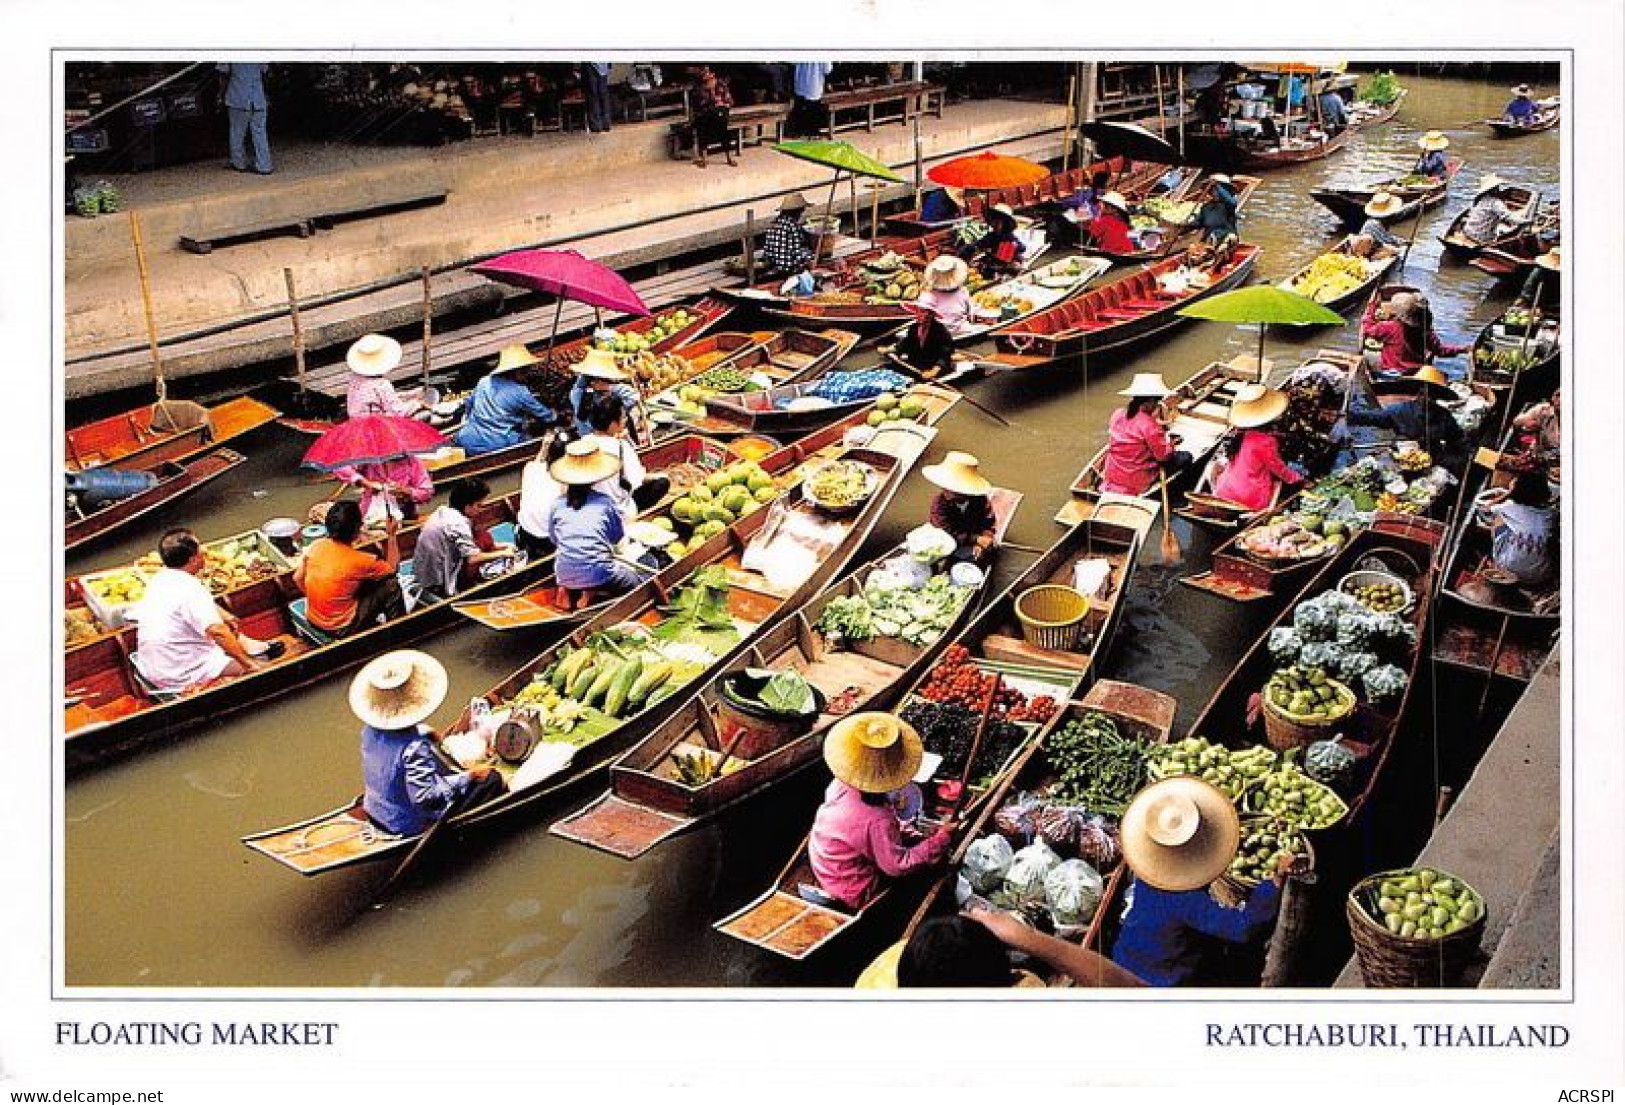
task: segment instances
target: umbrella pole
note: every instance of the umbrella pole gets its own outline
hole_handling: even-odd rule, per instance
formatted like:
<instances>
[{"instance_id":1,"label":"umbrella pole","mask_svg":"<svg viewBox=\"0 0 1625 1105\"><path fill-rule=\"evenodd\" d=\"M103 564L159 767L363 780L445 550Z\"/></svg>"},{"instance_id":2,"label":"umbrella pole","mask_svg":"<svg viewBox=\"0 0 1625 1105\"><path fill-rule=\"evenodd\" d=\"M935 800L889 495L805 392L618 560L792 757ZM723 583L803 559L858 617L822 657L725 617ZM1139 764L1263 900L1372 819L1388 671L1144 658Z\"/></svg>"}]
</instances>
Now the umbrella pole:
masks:
<instances>
[{"instance_id":1,"label":"umbrella pole","mask_svg":"<svg viewBox=\"0 0 1625 1105\"><path fill-rule=\"evenodd\" d=\"M833 206L839 179L841 174L838 168L832 178L829 195L826 202L826 216L833 218L834 214ZM816 241L812 261L812 267L817 266L822 251L824 239L832 235L819 235Z\"/></svg>"},{"instance_id":2,"label":"umbrella pole","mask_svg":"<svg viewBox=\"0 0 1625 1105\"><path fill-rule=\"evenodd\" d=\"M1397 267L1397 271L1402 272L1405 268L1409 254L1416 238L1426 205L1419 201L1416 218L1413 222L1412 229L1404 251Z\"/></svg>"},{"instance_id":3,"label":"umbrella pole","mask_svg":"<svg viewBox=\"0 0 1625 1105\"><path fill-rule=\"evenodd\" d=\"M562 313L563 297L560 295L556 301L556 307L555 314L546 352L551 352L555 343L557 331Z\"/></svg>"},{"instance_id":4,"label":"umbrella pole","mask_svg":"<svg viewBox=\"0 0 1625 1105\"><path fill-rule=\"evenodd\" d=\"M1176 68L1178 114L1177 118L1178 136L1178 151L1182 161L1185 155L1185 93L1183 75L1183 63Z\"/></svg>"},{"instance_id":5,"label":"umbrella pole","mask_svg":"<svg viewBox=\"0 0 1625 1105\"><path fill-rule=\"evenodd\" d=\"M859 236L859 229L860 209L857 196L856 185L856 175L852 174L848 176L849 192L849 209L853 222L853 231L854 237Z\"/></svg>"},{"instance_id":6,"label":"umbrella pole","mask_svg":"<svg viewBox=\"0 0 1625 1105\"><path fill-rule=\"evenodd\" d=\"M1266 324L1260 322L1259 327L1259 336L1256 368L1257 382L1261 384L1265 383L1265 363L1264 356Z\"/></svg>"}]
</instances>

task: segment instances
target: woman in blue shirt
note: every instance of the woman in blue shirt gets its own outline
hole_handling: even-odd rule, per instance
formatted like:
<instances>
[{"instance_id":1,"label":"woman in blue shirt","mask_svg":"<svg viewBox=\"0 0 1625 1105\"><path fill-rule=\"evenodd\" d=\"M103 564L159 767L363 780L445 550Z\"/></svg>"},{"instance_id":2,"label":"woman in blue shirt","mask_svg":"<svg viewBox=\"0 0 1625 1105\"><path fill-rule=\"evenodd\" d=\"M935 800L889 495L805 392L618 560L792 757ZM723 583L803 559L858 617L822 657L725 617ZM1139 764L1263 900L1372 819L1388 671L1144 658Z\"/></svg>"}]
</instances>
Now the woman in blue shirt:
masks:
<instances>
[{"instance_id":1,"label":"woman in blue shirt","mask_svg":"<svg viewBox=\"0 0 1625 1105\"><path fill-rule=\"evenodd\" d=\"M618 365L613 354L599 349L591 349L583 359L571 366L577 378L569 394L570 413L577 437L586 437L594 432L588 419L589 405L586 400L589 395L611 395L619 402L624 412L627 426L635 442L647 442L647 433L643 425L641 397L628 376Z\"/></svg>"},{"instance_id":2,"label":"woman in blue shirt","mask_svg":"<svg viewBox=\"0 0 1625 1105\"><path fill-rule=\"evenodd\" d=\"M559 589L556 604L564 609L582 609L608 595L628 591L648 577L616 556L616 550L625 535L624 522L614 500L591 486L620 472L620 460L601 451L595 441L583 440L570 443L564 456L550 467L551 476L566 488L565 495L555 502L549 514L547 535L556 548L555 573Z\"/></svg>"},{"instance_id":3,"label":"woman in blue shirt","mask_svg":"<svg viewBox=\"0 0 1625 1105\"><path fill-rule=\"evenodd\" d=\"M533 439L532 422L544 427L555 422L555 413L532 390L533 382L539 382L535 367L540 361L520 343L502 349L496 368L478 382L467 407L464 424L455 437L456 444L471 456L511 447Z\"/></svg>"}]
</instances>

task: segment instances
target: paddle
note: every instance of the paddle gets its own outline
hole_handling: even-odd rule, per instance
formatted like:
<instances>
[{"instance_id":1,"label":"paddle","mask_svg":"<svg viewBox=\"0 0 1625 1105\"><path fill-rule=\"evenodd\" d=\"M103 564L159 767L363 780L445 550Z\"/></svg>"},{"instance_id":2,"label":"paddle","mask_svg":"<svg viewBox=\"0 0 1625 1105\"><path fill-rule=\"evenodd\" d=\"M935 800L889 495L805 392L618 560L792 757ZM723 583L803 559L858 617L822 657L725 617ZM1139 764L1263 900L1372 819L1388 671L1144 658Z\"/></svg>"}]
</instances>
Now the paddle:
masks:
<instances>
[{"instance_id":1,"label":"paddle","mask_svg":"<svg viewBox=\"0 0 1625 1105\"><path fill-rule=\"evenodd\" d=\"M1171 526L1172 514L1166 472L1160 478L1160 485L1163 515L1163 530L1161 539L1160 552L1163 562L1167 564L1177 563L1181 558L1182 552L1177 536L1173 534Z\"/></svg>"},{"instance_id":2,"label":"paddle","mask_svg":"<svg viewBox=\"0 0 1625 1105\"><path fill-rule=\"evenodd\" d=\"M914 380L924 383L933 382L906 361L889 351L885 351L881 353L885 359L900 368ZM1013 424L997 413L972 398L961 389L956 389L963 400L973 407L1007 428L1011 428Z\"/></svg>"},{"instance_id":3,"label":"paddle","mask_svg":"<svg viewBox=\"0 0 1625 1105\"><path fill-rule=\"evenodd\" d=\"M371 905L374 909L381 908L385 900L402 879L404 875L428 849L431 843L441 835L442 828L456 815L462 812L466 804L465 795L457 795L448 805L442 816L430 824L373 898Z\"/></svg>"},{"instance_id":4,"label":"paddle","mask_svg":"<svg viewBox=\"0 0 1625 1105\"><path fill-rule=\"evenodd\" d=\"M978 726L973 738L959 782L959 790L951 810L942 822L946 825L955 819L966 801L969 791L969 781L993 713L1002 684L1002 674L995 674L993 683L982 711Z\"/></svg>"},{"instance_id":5,"label":"paddle","mask_svg":"<svg viewBox=\"0 0 1625 1105\"><path fill-rule=\"evenodd\" d=\"M1426 205L1419 203L1416 217L1413 222L1411 232L1404 251L1398 263L1396 271L1400 272L1404 271L1412 247L1416 238Z\"/></svg>"}]
</instances>

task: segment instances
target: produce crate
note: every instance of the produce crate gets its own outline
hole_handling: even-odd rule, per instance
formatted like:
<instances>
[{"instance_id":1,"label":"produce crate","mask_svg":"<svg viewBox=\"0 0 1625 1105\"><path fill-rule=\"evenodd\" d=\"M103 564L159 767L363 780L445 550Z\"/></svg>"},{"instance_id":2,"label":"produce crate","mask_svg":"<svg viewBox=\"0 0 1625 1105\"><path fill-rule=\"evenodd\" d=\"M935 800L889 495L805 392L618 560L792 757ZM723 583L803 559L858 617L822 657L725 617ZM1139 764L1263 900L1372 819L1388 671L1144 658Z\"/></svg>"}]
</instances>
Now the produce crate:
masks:
<instances>
[{"instance_id":1,"label":"produce crate","mask_svg":"<svg viewBox=\"0 0 1625 1105\"><path fill-rule=\"evenodd\" d=\"M80 577L79 584L85 603L98 623L108 630L117 630L126 624L128 611L135 605L135 601L121 603L109 600L98 594L95 585L99 581L106 580L112 577L134 573L144 580L150 577L152 573L142 571L130 565L87 574Z\"/></svg>"}]
</instances>

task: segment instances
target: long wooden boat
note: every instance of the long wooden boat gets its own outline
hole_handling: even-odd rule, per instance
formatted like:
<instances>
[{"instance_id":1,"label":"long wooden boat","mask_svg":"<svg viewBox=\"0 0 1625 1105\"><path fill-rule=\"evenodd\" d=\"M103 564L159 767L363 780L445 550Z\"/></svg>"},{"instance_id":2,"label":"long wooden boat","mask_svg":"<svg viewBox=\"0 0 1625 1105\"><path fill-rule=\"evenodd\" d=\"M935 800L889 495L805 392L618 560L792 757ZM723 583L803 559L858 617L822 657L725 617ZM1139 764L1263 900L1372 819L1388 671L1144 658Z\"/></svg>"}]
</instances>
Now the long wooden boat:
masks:
<instances>
[{"instance_id":1,"label":"long wooden boat","mask_svg":"<svg viewBox=\"0 0 1625 1105\"><path fill-rule=\"evenodd\" d=\"M502 631L527 630L542 626L561 626L587 620L616 600L607 599L588 609L566 610L556 602L557 589L553 575L549 572L529 580L523 589L503 595L489 595L454 603L457 613L490 629ZM861 412L779 449L758 462L765 472L784 483L787 490L794 488L802 473L810 466L839 455L844 449L843 439L846 432L862 420ZM927 426L934 426L955 403L956 397L935 388L926 396L927 412L922 421ZM645 518L664 513L669 503L663 503L643 514Z\"/></svg>"},{"instance_id":2,"label":"long wooden boat","mask_svg":"<svg viewBox=\"0 0 1625 1105\"><path fill-rule=\"evenodd\" d=\"M1249 526L1258 519L1272 513L1280 503L1282 485L1279 481L1275 482L1269 503L1263 508L1253 509L1214 494L1214 471L1217 457L1225 446L1225 439L1221 439L1192 489L1186 492L1184 504L1173 508L1175 513L1196 524L1219 531L1233 531Z\"/></svg>"},{"instance_id":3,"label":"long wooden boat","mask_svg":"<svg viewBox=\"0 0 1625 1105\"><path fill-rule=\"evenodd\" d=\"M1323 254L1306 264L1289 277L1279 282L1276 286L1283 290L1303 294L1301 289L1315 265L1324 256L1348 257L1358 260L1364 272L1364 278L1344 292L1325 299L1316 294L1313 298L1322 305L1335 312L1344 313L1353 307L1364 302L1398 261L1398 251L1379 245L1370 258L1360 258L1352 252L1357 236L1351 234Z\"/></svg>"},{"instance_id":4,"label":"long wooden boat","mask_svg":"<svg viewBox=\"0 0 1625 1105\"><path fill-rule=\"evenodd\" d=\"M941 253L954 249L957 244L956 230L951 226L919 236L882 239L872 246L830 261L827 273L831 286L838 287L851 283L855 274L864 263L878 260L891 253L905 262L923 264ZM783 277L759 282L743 287L714 287L709 296L736 305L787 310L793 299L779 291L784 282Z\"/></svg>"},{"instance_id":5,"label":"long wooden boat","mask_svg":"<svg viewBox=\"0 0 1625 1105\"><path fill-rule=\"evenodd\" d=\"M1503 280L1521 281L1531 274L1539 257L1561 242L1561 213L1558 203L1549 204L1519 233L1506 236L1483 248L1467 262L1471 266ZM1554 272L1543 274L1552 286L1553 299L1562 274Z\"/></svg>"},{"instance_id":6,"label":"long wooden boat","mask_svg":"<svg viewBox=\"0 0 1625 1105\"><path fill-rule=\"evenodd\" d=\"M1506 116L1484 120L1485 125L1489 127L1495 138L1511 138L1551 129L1559 124L1561 117L1561 101L1558 95L1535 101L1537 111L1530 122L1520 122Z\"/></svg>"},{"instance_id":7,"label":"long wooden boat","mask_svg":"<svg viewBox=\"0 0 1625 1105\"><path fill-rule=\"evenodd\" d=\"M1402 89L1398 96L1388 104L1378 105L1358 100L1348 107L1347 122L1343 129L1333 134L1326 134L1322 129L1314 138L1284 141L1273 147L1262 147L1251 144L1238 144L1235 148L1235 163L1242 168L1270 169L1303 163L1323 158L1342 149L1354 135L1364 130L1390 121L1395 117L1407 91Z\"/></svg>"},{"instance_id":8,"label":"long wooden boat","mask_svg":"<svg viewBox=\"0 0 1625 1105\"><path fill-rule=\"evenodd\" d=\"M1198 174L1187 177L1168 197L1173 201L1190 205L1190 216L1176 222L1159 215L1160 241L1157 245L1125 253L1113 253L1091 245L1080 246L1079 251L1087 256L1102 258L1119 267L1154 262L1184 250L1180 243L1198 228L1194 218L1212 189L1211 185L1197 187ZM1238 214L1243 209L1263 180L1257 176L1237 174L1232 179ZM1148 214L1132 205L1137 201L1130 200L1134 215ZM1138 202L1144 204L1145 197Z\"/></svg>"},{"instance_id":9,"label":"long wooden boat","mask_svg":"<svg viewBox=\"0 0 1625 1105\"><path fill-rule=\"evenodd\" d=\"M209 408L189 400L166 400L68 429L64 435L64 469L70 473L100 467L153 471L168 463L187 460L215 446L223 444L277 418L280 412L246 395Z\"/></svg>"},{"instance_id":10,"label":"long wooden boat","mask_svg":"<svg viewBox=\"0 0 1625 1105\"><path fill-rule=\"evenodd\" d=\"M901 547L846 576L763 636L745 654L726 667L676 713L611 766L610 790L549 827L552 834L629 859L643 854L661 842L759 794L814 762L828 730L842 715L889 708L905 688L915 683L972 618L992 576L989 572L937 640L922 648L897 637L878 637L846 647L834 647L815 627L831 601L860 594L869 568L907 550ZM721 710L723 680L751 669L780 671L794 668L822 695L827 706L805 732L780 741L764 735L731 734ZM689 783L678 769L677 758L697 755L721 767L724 757L733 767L706 781ZM1001 537L1022 496L995 489L993 501Z\"/></svg>"},{"instance_id":11,"label":"long wooden boat","mask_svg":"<svg viewBox=\"0 0 1625 1105\"><path fill-rule=\"evenodd\" d=\"M581 648L597 633L624 625L658 626L675 590L703 569L722 569L728 576L727 605L739 635L737 642L691 678L686 686L702 684L737 658L764 633L816 595L855 558L935 431L923 427L918 434L896 431L883 443L898 455L874 449L849 449L844 456L875 466L883 481L859 512L839 521L840 540L826 557L814 560L800 580L773 580L743 565L753 540L770 523L776 526L788 517L812 517L816 510L796 491L786 500L787 512L760 511L747 516L627 594L495 686L482 697L493 710L501 710L569 648ZM310 876L377 860L413 847L418 837L387 834L370 823L358 798L316 817L242 838L247 847L303 875ZM456 830L484 824L542 804L599 771L636 744L682 705L688 694L667 692L667 698L646 700L639 711L619 721L560 762L546 761L551 770L526 776L529 783L477 806L454 813L446 827ZM479 719L466 707L447 732L447 737L470 730ZM496 766L509 781L526 766L500 762ZM558 751L557 743L542 742L529 755L545 748Z\"/></svg>"},{"instance_id":12,"label":"long wooden boat","mask_svg":"<svg viewBox=\"0 0 1625 1105\"><path fill-rule=\"evenodd\" d=\"M1325 187L1310 190L1310 197L1329 209L1349 231L1357 231L1369 217L1365 211L1366 206L1378 192L1386 192L1402 200L1402 205L1390 214L1376 217L1379 222L1390 225L1401 223L1444 202L1448 194L1449 186L1464 164L1463 158L1447 158L1445 175L1440 178L1423 178L1419 181L1414 175L1408 174L1369 185L1341 188Z\"/></svg>"},{"instance_id":13,"label":"long wooden boat","mask_svg":"<svg viewBox=\"0 0 1625 1105\"><path fill-rule=\"evenodd\" d=\"M1097 173L1106 172L1110 188L1132 200L1142 198L1172 166L1154 162L1139 162L1120 157L1110 157L1087 165L1051 175L1031 184L967 192L965 199L965 215L948 223L931 223L923 220L917 208L885 217L883 221L887 227L903 233L916 234L931 233L967 220L980 218L992 206L1003 204L1020 213L1046 203L1056 202L1071 196L1091 183Z\"/></svg>"},{"instance_id":14,"label":"long wooden boat","mask_svg":"<svg viewBox=\"0 0 1625 1105\"><path fill-rule=\"evenodd\" d=\"M1172 696L1133 684L1112 680L1098 680L1081 700L1068 703L1061 713L1060 727L1084 714L1103 714L1111 718L1121 731L1153 745L1166 744L1173 728L1179 704ZM1055 780L1044 753L1052 728L1029 747L1018 764L991 795L965 836L967 844L997 832L992 819L1014 793L1038 791ZM1120 859L1108 870L1098 872L1106 879L1098 906L1083 933L1076 939L1080 946L1107 956L1119 924L1117 906L1132 874ZM935 917L948 916L961 910L955 892L958 861L964 859L961 853L933 886L904 929L897 946L905 946L922 924ZM1071 982L1061 977L1043 977L1045 984L1062 988ZM1028 841L1011 841L1013 847L1022 847Z\"/></svg>"},{"instance_id":15,"label":"long wooden boat","mask_svg":"<svg viewBox=\"0 0 1625 1105\"><path fill-rule=\"evenodd\" d=\"M1357 684L1351 688L1361 697L1353 713L1338 726L1347 741L1362 748L1354 789L1343 796L1349 807L1345 825L1355 824L1378 789L1398 732L1413 703L1422 706L1421 696L1413 694L1428 658L1428 621L1446 534L1444 523L1428 519L1384 514L1368 529L1359 532L1303 586L1295 601L1281 611L1221 685L1187 732L1233 748L1265 743L1261 717L1249 710L1249 701L1260 692L1278 666L1267 645L1271 630L1291 624L1297 604L1338 586L1346 575L1368 564L1376 564L1408 585L1416 601L1404 616L1417 633L1408 663L1401 666L1409 676L1405 691L1393 704L1376 705L1368 701Z\"/></svg>"},{"instance_id":16,"label":"long wooden boat","mask_svg":"<svg viewBox=\"0 0 1625 1105\"><path fill-rule=\"evenodd\" d=\"M1469 203L1454 219L1439 240L1450 255L1464 261L1469 261L1488 248L1493 248L1504 242L1514 241L1522 235L1537 216L1542 200L1539 191L1518 185L1502 184L1495 189L1495 195L1507 206L1510 229L1497 238L1481 242L1466 235L1464 228L1474 203Z\"/></svg>"},{"instance_id":17,"label":"long wooden boat","mask_svg":"<svg viewBox=\"0 0 1625 1105\"><path fill-rule=\"evenodd\" d=\"M1259 382L1256 368L1215 362L1208 365L1174 388L1159 408L1166 415L1168 432L1180 436L1179 447L1192 455L1191 469L1198 470L1229 430L1229 411L1242 395ZM1105 497L1119 499L1124 497L1102 491L1101 485L1107 449L1104 445L1080 472L1069 487L1070 498L1054 518L1063 525L1073 525ZM1161 486L1155 484L1138 499L1150 504L1159 498Z\"/></svg>"},{"instance_id":18,"label":"long wooden boat","mask_svg":"<svg viewBox=\"0 0 1625 1105\"><path fill-rule=\"evenodd\" d=\"M1184 251L1118 280L1069 299L995 335L996 352L982 361L1006 369L1027 369L1047 366L1070 358L1123 352L1190 321L1178 309L1244 284L1252 273L1260 247L1245 243L1237 246L1230 260L1201 288L1164 282L1182 268Z\"/></svg>"},{"instance_id":19,"label":"long wooden boat","mask_svg":"<svg viewBox=\"0 0 1625 1105\"><path fill-rule=\"evenodd\" d=\"M127 497L108 502L93 510L85 511L75 502L70 504L65 515L63 549L73 551L107 537L135 521L169 505L229 471L247 459L231 449L219 449L181 461L164 461L147 470L157 480L152 486Z\"/></svg>"},{"instance_id":20,"label":"long wooden boat","mask_svg":"<svg viewBox=\"0 0 1625 1105\"><path fill-rule=\"evenodd\" d=\"M1113 644L1123 602L1150 515L1140 514L1133 524L1099 521L1076 526L988 607L955 643L969 650L978 667L1002 673L1018 687L1026 678L1031 691L1054 689L1057 702L1066 702L1090 682ZM862 909L852 910L803 897L800 886L817 886L804 841L766 892L712 925L720 932L790 959L803 960L876 913L883 902L925 888L917 884L890 882ZM1102 555L1111 563L1110 593L1099 609L1092 601L1082 651L1042 649L1023 641L1014 608L1017 597L1033 585L1071 580L1073 563ZM1032 746L1057 724L1063 711L1057 710L981 788L973 784L961 814L970 825ZM954 863L971 838L962 832L954 853Z\"/></svg>"},{"instance_id":21,"label":"long wooden boat","mask_svg":"<svg viewBox=\"0 0 1625 1105\"><path fill-rule=\"evenodd\" d=\"M855 414L868 412L876 398L856 399L794 409L789 408L799 399L822 399L815 394L821 381L813 380L754 392L710 396L706 400L706 416L701 419L690 419L690 424L718 436L743 433L764 434L780 440L807 433L836 421L845 421ZM938 385L928 385L935 391L947 390Z\"/></svg>"},{"instance_id":22,"label":"long wooden boat","mask_svg":"<svg viewBox=\"0 0 1625 1105\"><path fill-rule=\"evenodd\" d=\"M209 685L180 696L154 694L136 674L131 659L137 647L133 625L87 641L65 654L64 677L69 699L64 715L65 749L69 768L80 767L145 744L168 739L201 722L260 704L280 694L320 681L379 654L438 631L456 620L451 602L420 605L396 620L335 640L310 628L303 615L304 602L289 570L220 595L218 603L239 622L242 631L257 639L282 641L286 650L282 657L236 679ZM689 437L642 453L650 470L673 472L676 466L716 467L730 458L722 444ZM551 571L551 558L541 558L517 566L462 593L466 600L496 594ZM477 507L476 520L491 528L517 522L518 492ZM412 556L421 526L412 526L396 535L403 562ZM362 547L381 554L380 541Z\"/></svg>"},{"instance_id":23,"label":"long wooden boat","mask_svg":"<svg viewBox=\"0 0 1625 1105\"><path fill-rule=\"evenodd\" d=\"M1474 341L1468 379L1491 389L1504 410L1517 409L1532 397L1547 395L1560 383L1561 341L1561 321L1553 303L1553 309L1531 308L1524 305L1511 305L1483 329Z\"/></svg>"}]
</instances>

